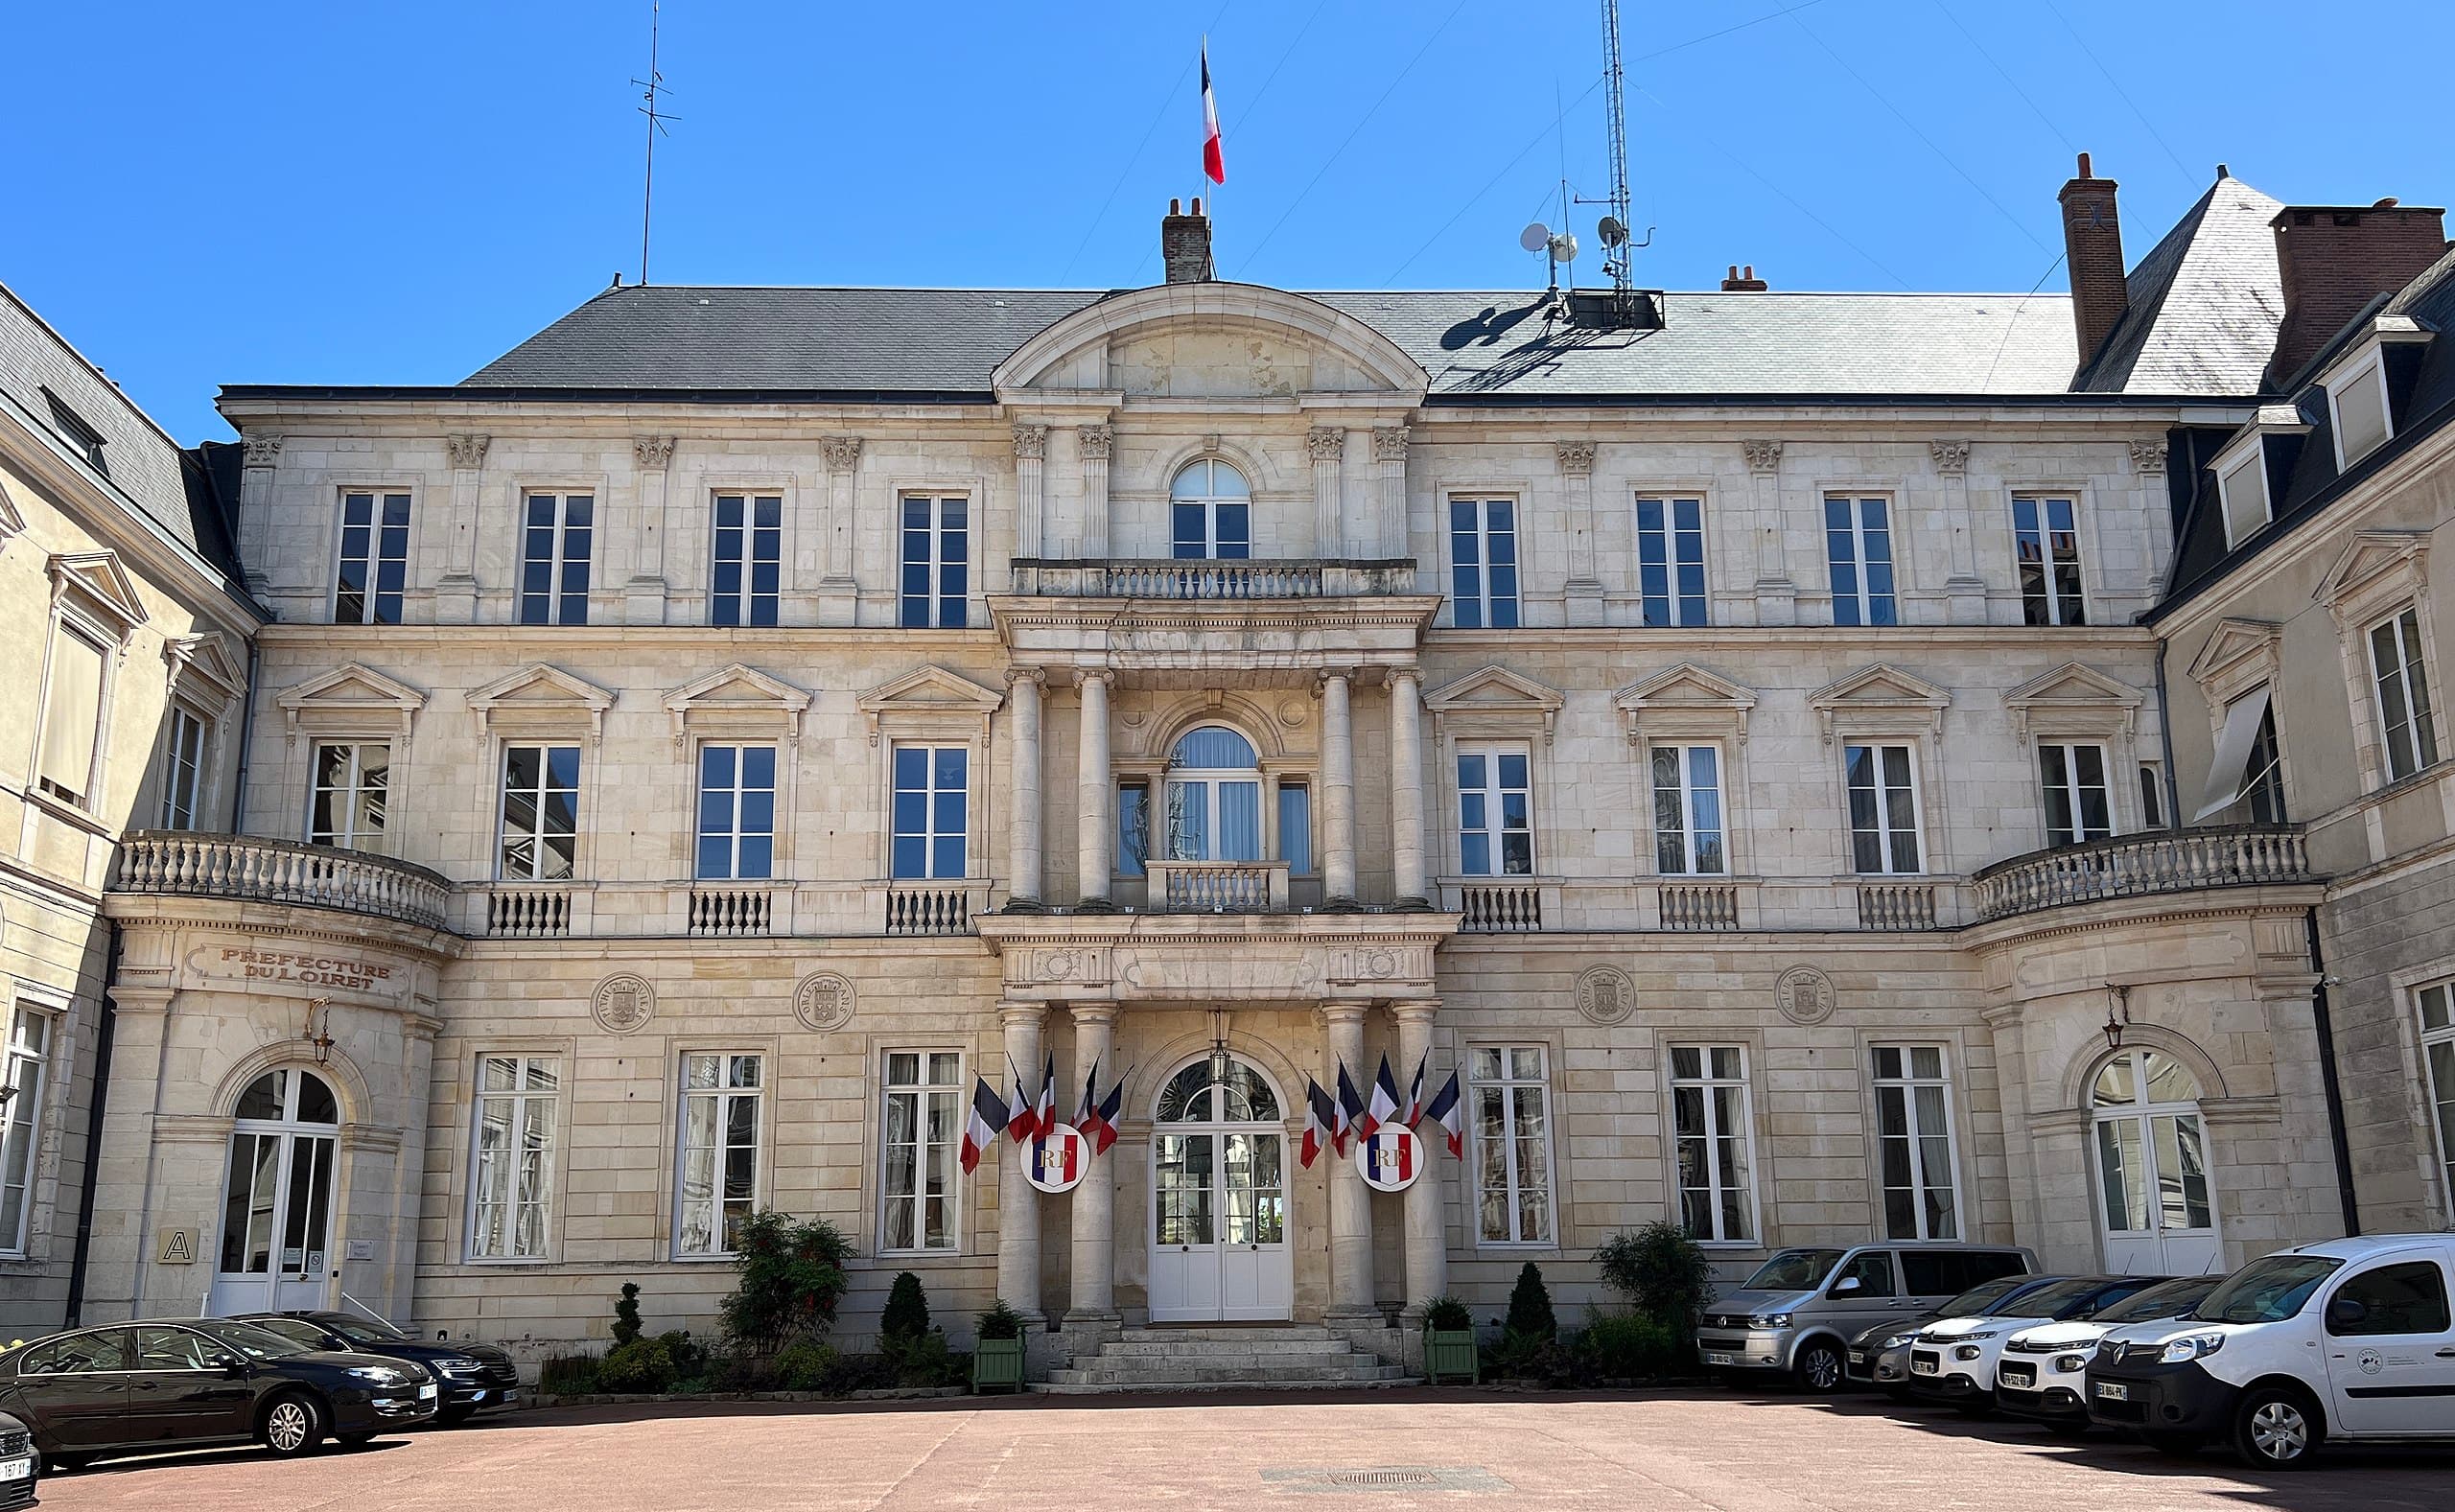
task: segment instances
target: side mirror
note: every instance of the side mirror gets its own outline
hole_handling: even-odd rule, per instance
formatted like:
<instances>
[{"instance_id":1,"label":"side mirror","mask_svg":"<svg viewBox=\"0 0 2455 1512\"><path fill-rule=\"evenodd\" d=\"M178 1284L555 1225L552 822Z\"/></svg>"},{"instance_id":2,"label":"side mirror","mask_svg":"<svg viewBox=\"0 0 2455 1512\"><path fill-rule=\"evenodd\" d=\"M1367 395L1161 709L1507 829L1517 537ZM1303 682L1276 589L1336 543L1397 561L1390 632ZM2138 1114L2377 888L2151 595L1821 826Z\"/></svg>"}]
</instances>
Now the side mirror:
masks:
<instances>
[{"instance_id":1,"label":"side mirror","mask_svg":"<svg viewBox=\"0 0 2455 1512\"><path fill-rule=\"evenodd\" d=\"M2369 1309L2355 1298L2340 1296L2329 1303L2326 1311L2326 1323L2330 1332L2343 1333L2356 1329L2366 1322Z\"/></svg>"},{"instance_id":2,"label":"side mirror","mask_svg":"<svg viewBox=\"0 0 2455 1512\"><path fill-rule=\"evenodd\" d=\"M242 1379L247 1374L247 1368L244 1361L236 1356L224 1354L215 1361L226 1379Z\"/></svg>"},{"instance_id":3,"label":"side mirror","mask_svg":"<svg viewBox=\"0 0 2455 1512\"><path fill-rule=\"evenodd\" d=\"M1839 1296L1857 1292L1862 1289L1861 1279L1856 1276L1846 1276L1837 1281L1833 1287L1830 1294Z\"/></svg>"}]
</instances>

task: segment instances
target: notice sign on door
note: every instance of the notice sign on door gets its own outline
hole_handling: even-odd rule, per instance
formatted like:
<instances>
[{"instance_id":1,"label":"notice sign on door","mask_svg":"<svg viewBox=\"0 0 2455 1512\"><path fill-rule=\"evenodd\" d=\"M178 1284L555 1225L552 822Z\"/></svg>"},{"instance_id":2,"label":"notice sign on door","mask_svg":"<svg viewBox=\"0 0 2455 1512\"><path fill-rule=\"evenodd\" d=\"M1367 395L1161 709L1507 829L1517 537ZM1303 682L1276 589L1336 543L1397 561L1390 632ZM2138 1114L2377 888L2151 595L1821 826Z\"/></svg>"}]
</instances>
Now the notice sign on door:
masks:
<instances>
[{"instance_id":1,"label":"notice sign on door","mask_svg":"<svg viewBox=\"0 0 2455 1512\"><path fill-rule=\"evenodd\" d=\"M176 1227L161 1230L157 1244L156 1263L164 1265L193 1265L197 1259L198 1231L192 1227Z\"/></svg>"}]
</instances>

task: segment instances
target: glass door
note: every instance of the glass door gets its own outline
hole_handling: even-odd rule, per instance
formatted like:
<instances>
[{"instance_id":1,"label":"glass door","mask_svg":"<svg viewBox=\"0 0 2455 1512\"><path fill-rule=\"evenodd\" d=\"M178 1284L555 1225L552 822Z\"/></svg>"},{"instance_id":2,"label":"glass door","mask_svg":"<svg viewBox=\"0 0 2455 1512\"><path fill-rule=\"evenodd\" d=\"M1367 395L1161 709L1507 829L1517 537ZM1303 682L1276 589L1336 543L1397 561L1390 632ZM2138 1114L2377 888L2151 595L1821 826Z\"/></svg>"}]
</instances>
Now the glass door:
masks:
<instances>
[{"instance_id":1,"label":"glass door","mask_svg":"<svg viewBox=\"0 0 2455 1512\"><path fill-rule=\"evenodd\" d=\"M2106 1265L2120 1273L2200 1274L2219 1268L2220 1257L2204 1125L2198 1109L2199 1083L2187 1069L2172 1058L2150 1050L2121 1051L2101 1069L2093 1086L2094 1154L2100 1179Z\"/></svg>"},{"instance_id":2,"label":"glass door","mask_svg":"<svg viewBox=\"0 0 2455 1512\"><path fill-rule=\"evenodd\" d=\"M331 1233L337 1156L338 1105L329 1086L311 1072L283 1070L265 1074L242 1097L229 1149L217 1267L211 1298L213 1313L320 1308L331 1304Z\"/></svg>"},{"instance_id":3,"label":"glass door","mask_svg":"<svg viewBox=\"0 0 2455 1512\"><path fill-rule=\"evenodd\" d=\"M1154 1322L1284 1319L1293 1314L1293 1260L1287 1230L1286 1136L1276 1095L1253 1068L1223 1056L1187 1065L1163 1087L1155 1118L1149 1309Z\"/></svg>"}]
</instances>

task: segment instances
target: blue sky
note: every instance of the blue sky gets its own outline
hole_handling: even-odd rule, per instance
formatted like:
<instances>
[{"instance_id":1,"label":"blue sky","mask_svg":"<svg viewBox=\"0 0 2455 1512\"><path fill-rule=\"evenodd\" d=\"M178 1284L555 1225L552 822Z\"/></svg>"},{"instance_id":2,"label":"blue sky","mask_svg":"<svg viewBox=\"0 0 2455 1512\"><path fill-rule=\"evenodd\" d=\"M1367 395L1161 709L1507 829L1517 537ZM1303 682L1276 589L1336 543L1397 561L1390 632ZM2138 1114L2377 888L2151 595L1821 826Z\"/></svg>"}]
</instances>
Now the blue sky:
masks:
<instances>
[{"instance_id":1,"label":"blue sky","mask_svg":"<svg viewBox=\"0 0 2455 1512\"><path fill-rule=\"evenodd\" d=\"M1294 288L1540 287L1543 267L1516 246L1527 220L1555 217L1562 164L1576 193L1605 191L1599 13L1595 0L1152 0L1132 3L900 5L666 0L663 63L678 123L658 154L657 281L1115 287L1157 278L1157 221L1167 198L1200 188L1194 44L1207 30L1228 160L1216 234L1222 275ZM16 7L9 21L14 204L0 274L183 441L226 436L211 399L222 382L453 383L638 264L645 0L185 4ZM1637 223L1658 228L1636 271L1648 287L1711 288L1730 262L1751 263L1779 289L2027 291L2061 250L2053 196L2081 148L2121 184L2127 250L2135 259L2206 186L2217 162L2286 201L2446 203L2455 168L2434 77L2396 83L2397 59L2455 56L2455 7L2424 3L2130 0L1629 0L1627 110ZM1571 216L1590 245L1593 206Z\"/></svg>"}]
</instances>

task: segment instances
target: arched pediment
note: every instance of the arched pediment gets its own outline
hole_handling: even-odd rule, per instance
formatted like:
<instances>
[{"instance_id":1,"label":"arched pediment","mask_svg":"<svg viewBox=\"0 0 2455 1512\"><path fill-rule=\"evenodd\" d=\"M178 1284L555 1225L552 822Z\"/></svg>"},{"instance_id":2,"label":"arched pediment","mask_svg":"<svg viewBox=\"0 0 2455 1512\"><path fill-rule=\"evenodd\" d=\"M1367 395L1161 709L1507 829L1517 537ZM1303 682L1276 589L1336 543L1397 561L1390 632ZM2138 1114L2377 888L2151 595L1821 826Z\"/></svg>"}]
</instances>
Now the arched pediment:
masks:
<instances>
[{"instance_id":1,"label":"arched pediment","mask_svg":"<svg viewBox=\"0 0 2455 1512\"><path fill-rule=\"evenodd\" d=\"M1097 398L1111 403L1144 399L1300 399L1311 396L1415 405L1430 383L1420 364L1384 335L1351 315L1305 296L1253 285L1211 282L1155 286L1109 296L1063 318L1017 349L992 375L998 401L1010 404Z\"/></svg>"}]
</instances>

